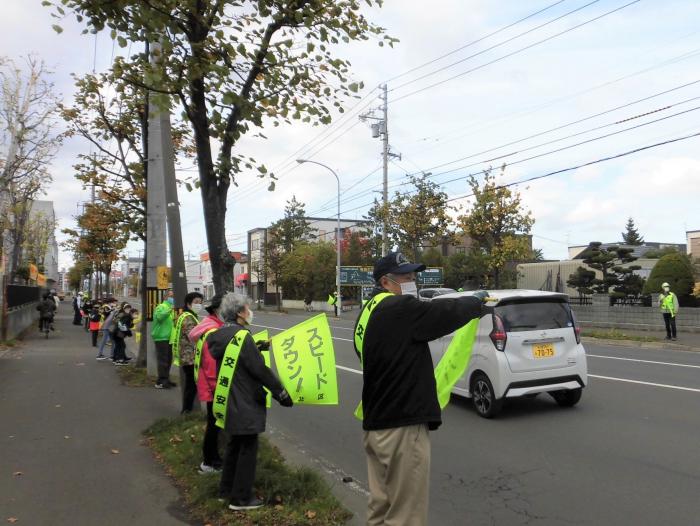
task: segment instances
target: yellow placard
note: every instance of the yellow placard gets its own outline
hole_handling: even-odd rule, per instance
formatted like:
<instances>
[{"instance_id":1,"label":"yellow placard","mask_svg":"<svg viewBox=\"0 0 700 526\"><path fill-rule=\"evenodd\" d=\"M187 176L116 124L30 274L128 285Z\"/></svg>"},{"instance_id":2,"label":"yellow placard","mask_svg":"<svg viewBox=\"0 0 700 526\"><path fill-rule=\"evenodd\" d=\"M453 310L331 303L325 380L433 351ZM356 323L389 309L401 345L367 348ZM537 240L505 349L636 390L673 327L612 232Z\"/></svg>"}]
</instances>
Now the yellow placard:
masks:
<instances>
[{"instance_id":1,"label":"yellow placard","mask_svg":"<svg viewBox=\"0 0 700 526\"><path fill-rule=\"evenodd\" d=\"M334 350L331 332L326 315L322 313L272 337L272 348L278 374L285 388L296 404L338 405L338 393Z\"/></svg>"},{"instance_id":2,"label":"yellow placard","mask_svg":"<svg viewBox=\"0 0 700 526\"><path fill-rule=\"evenodd\" d=\"M38 287L39 286L46 286L47 280L46 276L44 274L38 273L36 279Z\"/></svg>"},{"instance_id":3,"label":"yellow placard","mask_svg":"<svg viewBox=\"0 0 700 526\"><path fill-rule=\"evenodd\" d=\"M171 271L169 267L165 266L156 266L156 284L158 289L168 289L171 282Z\"/></svg>"},{"instance_id":4,"label":"yellow placard","mask_svg":"<svg viewBox=\"0 0 700 526\"><path fill-rule=\"evenodd\" d=\"M29 267L29 275L30 279L36 281L38 276L38 267L30 262Z\"/></svg>"}]
</instances>

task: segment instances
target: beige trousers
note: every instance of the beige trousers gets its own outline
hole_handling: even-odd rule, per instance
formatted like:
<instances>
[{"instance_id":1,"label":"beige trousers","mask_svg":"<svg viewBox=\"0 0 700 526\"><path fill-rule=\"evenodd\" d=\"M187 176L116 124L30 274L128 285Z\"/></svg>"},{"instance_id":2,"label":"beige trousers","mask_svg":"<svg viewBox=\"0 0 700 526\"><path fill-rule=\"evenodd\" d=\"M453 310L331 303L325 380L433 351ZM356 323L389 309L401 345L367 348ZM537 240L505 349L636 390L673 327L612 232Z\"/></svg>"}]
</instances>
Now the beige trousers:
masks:
<instances>
[{"instance_id":1,"label":"beige trousers","mask_svg":"<svg viewBox=\"0 0 700 526\"><path fill-rule=\"evenodd\" d=\"M368 462L368 478L370 491L367 526L426 526L428 513L430 462L430 443L427 425L421 424L375 431L365 431L363 440Z\"/></svg>"}]
</instances>

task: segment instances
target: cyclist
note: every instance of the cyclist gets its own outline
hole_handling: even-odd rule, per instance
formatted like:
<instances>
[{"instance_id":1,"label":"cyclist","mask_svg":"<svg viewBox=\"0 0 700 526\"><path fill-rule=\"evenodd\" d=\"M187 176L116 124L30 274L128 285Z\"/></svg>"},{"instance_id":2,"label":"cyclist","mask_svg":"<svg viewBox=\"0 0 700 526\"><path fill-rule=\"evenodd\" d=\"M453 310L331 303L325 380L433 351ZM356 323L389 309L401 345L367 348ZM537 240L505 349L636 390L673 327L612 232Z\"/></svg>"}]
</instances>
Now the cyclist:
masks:
<instances>
[{"instance_id":1,"label":"cyclist","mask_svg":"<svg viewBox=\"0 0 700 526\"><path fill-rule=\"evenodd\" d=\"M56 309L56 305L50 293L45 293L43 296L43 300L38 304L36 308L40 313L39 325L39 329L42 330L43 328L43 324L46 319L49 326L50 330L54 330L53 324L54 314Z\"/></svg>"}]
</instances>

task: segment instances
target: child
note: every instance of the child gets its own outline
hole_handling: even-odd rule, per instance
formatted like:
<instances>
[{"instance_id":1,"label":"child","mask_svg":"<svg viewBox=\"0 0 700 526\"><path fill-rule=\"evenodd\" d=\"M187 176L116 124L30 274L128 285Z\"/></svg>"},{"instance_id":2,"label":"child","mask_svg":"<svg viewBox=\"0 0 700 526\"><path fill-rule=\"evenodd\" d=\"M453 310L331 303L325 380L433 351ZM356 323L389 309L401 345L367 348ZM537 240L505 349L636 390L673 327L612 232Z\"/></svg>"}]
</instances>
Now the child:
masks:
<instances>
[{"instance_id":1,"label":"child","mask_svg":"<svg viewBox=\"0 0 700 526\"><path fill-rule=\"evenodd\" d=\"M101 310L101 306L99 302L95 302L92 307L89 313L89 329L91 334L92 346L97 347L98 334L101 326L102 318Z\"/></svg>"}]
</instances>

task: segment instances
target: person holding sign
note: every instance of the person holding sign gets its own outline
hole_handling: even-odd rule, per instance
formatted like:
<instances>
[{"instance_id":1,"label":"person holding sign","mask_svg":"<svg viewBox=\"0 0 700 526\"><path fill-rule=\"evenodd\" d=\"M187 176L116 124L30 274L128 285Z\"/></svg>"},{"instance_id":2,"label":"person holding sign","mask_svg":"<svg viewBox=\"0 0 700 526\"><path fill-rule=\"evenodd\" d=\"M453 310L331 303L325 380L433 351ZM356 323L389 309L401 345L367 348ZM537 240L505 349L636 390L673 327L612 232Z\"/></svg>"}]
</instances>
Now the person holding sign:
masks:
<instances>
[{"instance_id":1,"label":"person holding sign","mask_svg":"<svg viewBox=\"0 0 700 526\"><path fill-rule=\"evenodd\" d=\"M195 345L194 368L194 377L197 384L197 389L199 400L206 403L207 411L207 422L202 446L203 460L199 467L199 472L203 474L219 471L223 463L219 454L218 441L219 429L216 425L216 419L213 412L213 401L216 388L218 371L216 362L210 353L207 340L209 335L223 326L223 322L218 315L223 295L217 294L212 297L205 308L208 315L195 327L188 334L190 341Z\"/></svg>"},{"instance_id":2,"label":"person holding sign","mask_svg":"<svg viewBox=\"0 0 700 526\"><path fill-rule=\"evenodd\" d=\"M367 457L370 494L368 506L368 526L382 525L427 526L430 459L430 444L428 432L441 426L441 412L428 342L449 334L481 316L483 302L488 295L484 290L472 296L424 303L417 298L416 273L425 269L425 265L408 262L401 253L391 252L377 261L373 273L376 285L369 300L361 311L354 332L355 349L363 366L362 412L364 435L363 442Z\"/></svg>"},{"instance_id":3,"label":"person holding sign","mask_svg":"<svg viewBox=\"0 0 700 526\"><path fill-rule=\"evenodd\" d=\"M227 441L219 492L221 497L229 499L229 510L249 510L261 507L264 503L253 494L257 457L258 435L266 430L266 387L281 405L291 408L293 401L275 374L266 365L263 357L248 329L253 320L253 313L250 309L250 300L241 294L227 292L222 299L218 314L225 322L224 326L208 336L209 353L217 362L219 370L213 405L217 425L226 431ZM269 346L269 342L262 342L262 346Z\"/></svg>"}]
</instances>

